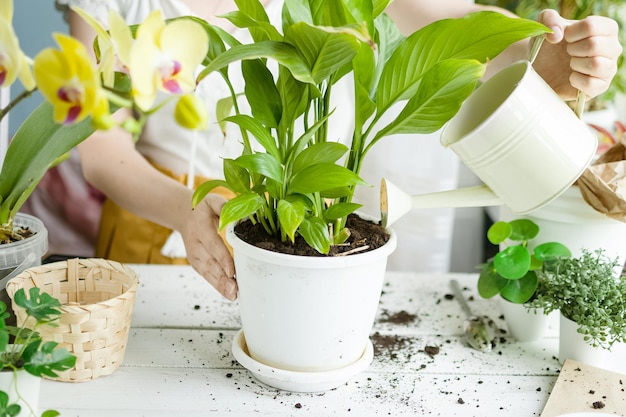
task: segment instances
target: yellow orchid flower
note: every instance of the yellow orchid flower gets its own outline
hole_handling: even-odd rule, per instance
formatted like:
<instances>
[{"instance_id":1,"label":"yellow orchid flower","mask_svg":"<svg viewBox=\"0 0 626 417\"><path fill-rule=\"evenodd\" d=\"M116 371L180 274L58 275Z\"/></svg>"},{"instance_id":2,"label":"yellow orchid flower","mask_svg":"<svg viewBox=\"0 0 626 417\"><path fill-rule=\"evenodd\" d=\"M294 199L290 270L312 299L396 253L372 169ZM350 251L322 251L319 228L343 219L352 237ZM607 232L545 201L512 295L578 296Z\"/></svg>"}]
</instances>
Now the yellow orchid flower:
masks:
<instances>
[{"instance_id":1,"label":"yellow orchid flower","mask_svg":"<svg viewBox=\"0 0 626 417\"><path fill-rule=\"evenodd\" d=\"M83 44L70 36L56 33L54 37L61 50L46 48L36 56L33 67L35 78L42 94L54 107L54 120L58 123L71 124L82 120L91 114L98 103L101 92L98 77L98 73L92 60ZM102 105L98 108L102 112Z\"/></svg>"},{"instance_id":2,"label":"yellow orchid flower","mask_svg":"<svg viewBox=\"0 0 626 417\"><path fill-rule=\"evenodd\" d=\"M114 73L117 65L121 71L127 71L129 52L133 41L131 31L121 16L113 10L109 10L108 23L111 32L107 32L104 26L84 10L79 7L72 7L72 9L90 26L95 30L97 35L96 40L99 53L98 61L100 69L103 75L103 84L111 88L114 84Z\"/></svg>"},{"instance_id":3,"label":"yellow orchid flower","mask_svg":"<svg viewBox=\"0 0 626 417\"><path fill-rule=\"evenodd\" d=\"M20 48L18 39L12 26L13 8L13 4L12 0L5 0L0 3L0 86L5 87L11 85L18 77L27 90L33 90L36 85L30 67L30 61Z\"/></svg>"},{"instance_id":4,"label":"yellow orchid flower","mask_svg":"<svg viewBox=\"0 0 626 417\"><path fill-rule=\"evenodd\" d=\"M208 36L200 24L186 19L176 20L166 24L160 11L159 9L149 15L145 21L138 27L137 38L130 51L130 74L133 84L133 96L140 109L148 110L153 106L158 89L172 94L182 94L192 91L195 87L194 71L204 58L208 50Z\"/></svg>"}]
</instances>

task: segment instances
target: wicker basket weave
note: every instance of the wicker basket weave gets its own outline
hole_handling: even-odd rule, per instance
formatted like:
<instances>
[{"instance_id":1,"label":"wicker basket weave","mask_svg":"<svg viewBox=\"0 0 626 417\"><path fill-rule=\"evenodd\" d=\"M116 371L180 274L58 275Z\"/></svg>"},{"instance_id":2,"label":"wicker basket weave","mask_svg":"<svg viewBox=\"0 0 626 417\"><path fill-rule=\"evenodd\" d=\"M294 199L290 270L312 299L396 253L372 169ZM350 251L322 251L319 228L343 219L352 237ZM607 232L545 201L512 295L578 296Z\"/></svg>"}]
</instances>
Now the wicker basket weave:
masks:
<instances>
[{"instance_id":1,"label":"wicker basket weave","mask_svg":"<svg viewBox=\"0 0 626 417\"><path fill-rule=\"evenodd\" d=\"M7 292L12 299L16 291L23 287L27 292L31 287L36 287L58 299L62 304L58 327L42 326L38 330L44 340L57 342L74 354L77 358L74 368L60 373L56 380L71 382L87 381L114 372L123 362L138 283L137 274L125 265L104 259L70 259L70 260L29 268L7 283ZM26 311L12 303L19 323L23 323Z\"/></svg>"}]
</instances>

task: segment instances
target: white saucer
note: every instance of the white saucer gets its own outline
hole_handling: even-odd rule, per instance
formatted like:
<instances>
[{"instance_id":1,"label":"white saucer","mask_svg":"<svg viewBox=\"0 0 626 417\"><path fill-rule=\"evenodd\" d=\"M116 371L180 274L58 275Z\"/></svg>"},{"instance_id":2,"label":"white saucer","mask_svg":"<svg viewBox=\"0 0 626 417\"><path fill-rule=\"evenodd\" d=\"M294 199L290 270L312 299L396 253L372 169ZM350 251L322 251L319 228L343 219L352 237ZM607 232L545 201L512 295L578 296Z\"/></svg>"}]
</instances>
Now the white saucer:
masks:
<instances>
[{"instance_id":1,"label":"white saucer","mask_svg":"<svg viewBox=\"0 0 626 417\"><path fill-rule=\"evenodd\" d=\"M311 372L288 371L266 365L257 361L250 357L246 344L245 337L241 328L236 334L232 343L232 353L239 363L248 370L260 381L272 387L293 392L318 392L335 388L345 383L354 376L368 368L372 361L374 352L372 344L369 340L360 359L346 367L329 371Z\"/></svg>"}]
</instances>

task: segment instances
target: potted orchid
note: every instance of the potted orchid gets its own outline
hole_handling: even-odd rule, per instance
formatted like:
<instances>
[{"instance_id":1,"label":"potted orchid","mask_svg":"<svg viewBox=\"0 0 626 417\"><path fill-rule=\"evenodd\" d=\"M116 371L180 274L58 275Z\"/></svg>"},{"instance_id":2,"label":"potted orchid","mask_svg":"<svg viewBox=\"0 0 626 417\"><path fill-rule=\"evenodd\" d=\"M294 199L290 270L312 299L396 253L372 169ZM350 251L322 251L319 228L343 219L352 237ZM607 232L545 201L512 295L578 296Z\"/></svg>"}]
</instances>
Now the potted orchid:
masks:
<instances>
[{"instance_id":1,"label":"potted orchid","mask_svg":"<svg viewBox=\"0 0 626 417\"><path fill-rule=\"evenodd\" d=\"M0 278L39 263L47 248L46 232L41 222L33 217L18 212L48 169L68 156L68 152L97 129L108 129L116 124L110 114L119 107L132 108L134 116L121 122L121 126L134 134L139 134L145 121L163 102L156 102L156 93L159 89L171 94L164 100L178 99L175 119L186 128L201 128L206 122L206 111L192 93L194 86L193 71L205 56L208 46L207 34L198 23L188 20L165 23L159 10L148 17L146 25L128 27L121 17L113 13L109 21L111 34L85 12L76 11L100 33L95 48L98 64L93 61L86 49L78 40L63 34L53 34L59 48L45 48L32 60L22 52L12 26L13 4L11 0L6 0L0 8L0 54L7 57L0 74L0 86L7 87L21 82L24 91L0 111L0 119L7 116L20 101L38 89L46 100L19 126L6 151L0 173L0 244ZM179 70L166 73L167 69L145 64L152 61L149 55L161 54L163 47ZM4 266L2 253L11 251ZM161 37L170 42L158 42ZM181 50L181 44L188 46ZM114 50L121 51L116 56Z\"/></svg>"},{"instance_id":2,"label":"potted orchid","mask_svg":"<svg viewBox=\"0 0 626 417\"><path fill-rule=\"evenodd\" d=\"M462 19L446 19L432 24L405 38L384 11L389 1L334 1L317 8L318 2L306 0L285 1L280 23L272 24L259 0L236 0L238 10L224 16L237 26L248 29L253 42L243 44L217 28L212 28L210 55L198 81L213 72L220 72L233 93L216 110L220 123L234 123L242 131L243 151L240 157L224 160L224 180L212 180L201 185L193 196L195 205L216 187L223 186L237 195L223 207L219 223L233 247L243 330L233 341L234 355L261 380L279 388L305 391L333 388L365 368L371 359L369 336L382 286L387 257L395 247L394 231L380 228L372 235L362 235L350 222L358 222L358 203L352 200L355 187L364 184L359 175L363 159L379 141L390 134L435 132L458 111L484 74L486 62L515 41L546 33L547 27L524 19L511 19L494 12L477 13ZM335 117L352 128L344 137L334 137L329 125ZM232 73L238 63L246 86L237 91ZM257 248L245 235L261 236L259 247L282 246L278 251ZM306 246L314 256L292 255L295 246ZM273 376L287 374L292 383L287 386ZM334 98L349 98L346 108L339 108ZM315 371L319 384L306 384ZM259 370L270 367L275 371L262 375ZM391 122L382 122L389 113L395 116ZM343 377L331 379L336 372Z\"/></svg>"}]
</instances>

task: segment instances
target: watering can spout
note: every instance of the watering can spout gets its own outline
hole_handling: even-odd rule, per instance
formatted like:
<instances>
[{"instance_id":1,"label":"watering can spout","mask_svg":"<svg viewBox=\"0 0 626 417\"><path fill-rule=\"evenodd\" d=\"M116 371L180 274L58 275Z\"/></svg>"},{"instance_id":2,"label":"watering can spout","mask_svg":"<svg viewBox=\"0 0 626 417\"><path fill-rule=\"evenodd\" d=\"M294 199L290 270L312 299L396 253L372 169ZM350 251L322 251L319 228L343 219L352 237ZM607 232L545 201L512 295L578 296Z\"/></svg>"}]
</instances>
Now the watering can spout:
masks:
<instances>
[{"instance_id":1,"label":"watering can spout","mask_svg":"<svg viewBox=\"0 0 626 417\"><path fill-rule=\"evenodd\" d=\"M502 200L497 196L493 192L488 186L482 185L457 189L412 196L402 190L389 181L383 178L380 187L380 200L381 220L383 227L388 227L414 208L471 207L482 207L499 205L503 204Z\"/></svg>"}]
</instances>

